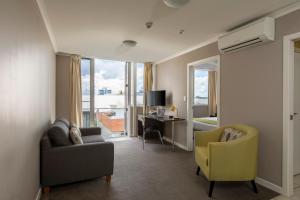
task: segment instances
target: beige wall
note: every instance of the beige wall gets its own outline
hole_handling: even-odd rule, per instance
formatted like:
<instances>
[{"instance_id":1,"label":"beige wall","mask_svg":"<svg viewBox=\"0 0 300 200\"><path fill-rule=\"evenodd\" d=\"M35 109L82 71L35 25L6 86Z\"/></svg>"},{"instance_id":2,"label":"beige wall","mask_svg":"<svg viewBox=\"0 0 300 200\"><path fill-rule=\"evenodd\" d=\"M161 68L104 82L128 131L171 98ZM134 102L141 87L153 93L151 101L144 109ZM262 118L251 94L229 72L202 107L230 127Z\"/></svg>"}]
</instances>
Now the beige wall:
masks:
<instances>
[{"instance_id":1,"label":"beige wall","mask_svg":"<svg viewBox=\"0 0 300 200\"><path fill-rule=\"evenodd\" d=\"M217 55L218 51L216 43L204 47L184 55L177 57L173 59L157 65L157 89L166 90L167 100L167 104L174 104L178 109L178 113L180 117L186 118L187 114L187 105L184 101L184 96L187 96L187 64L198 60ZM175 138L177 143L178 142L186 146L186 122L179 122L175 124L176 133ZM171 138L171 127L167 125L165 131L167 137Z\"/></svg>"},{"instance_id":2,"label":"beige wall","mask_svg":"<svg viewBox=\"0 0 300 200\"><path fill-rule=\"evenodd\" d=\"M1 1L0 12L0 92L1 96L0 105L0 200L33 200L38 192L39 186L39 140L45 129L48 125L55 117L55 55L35 0L11 0L7 1Z\"/></svg>"},{"instance_id":3,"label":"beige wall","mask_svg":"<svg viewBox=\"0 0 300 200\"><path fill-rule=\"evenodd\" d=\"M282 140L283 120L282 116L283 110L283 36L291 33L300 32L300 10L290 14L276 20L276 41L263 45L245 49L245 50L230 54L221 57L221 112L222 124L237 123L245 123L256 126L260 130L259 161L259 176L277 185L281 185L282 179Z\"/></svg>"},{"instance_id":4,"label":"beige wall","mask_svg":"<svg viewBox=\"0 0 300 200\"><path fill-rule=\"evenodd\" d=\"M282 131L283 127L282 120L283 95L282 91L283 85L283 36L291 33L300 32L300 11L296 11L283 17L276 19L276 41L242 50L235 53L226 54L221 56L221 124L244 123L252 125L256 127L260 130L258 176L277 185L282 186ZM193 61L199 60L217 54L216 43L210 45L181 56L158 65L157 70L157 89L166 89L168 93L172 93L173 99L173 103L179 106L181 116L186 117L186 106L183 97L186 93L186 64ZM186 124L177 125L177 139L181 144L186 144Z\"/></svg>"},{"instance_id":5,"label":"beige wall","mask_svg":"<svg viewBox=\"0 0 300 200\"><path fill-rule=\"evenodd\" d=\"M69 92L69 72L70 60L70 56L58 55L56 57L56 117L59 118L63 118L70 119L70 114L69 109L70 111L69 97L70 93Z\"/></svg>"}]
</instances>

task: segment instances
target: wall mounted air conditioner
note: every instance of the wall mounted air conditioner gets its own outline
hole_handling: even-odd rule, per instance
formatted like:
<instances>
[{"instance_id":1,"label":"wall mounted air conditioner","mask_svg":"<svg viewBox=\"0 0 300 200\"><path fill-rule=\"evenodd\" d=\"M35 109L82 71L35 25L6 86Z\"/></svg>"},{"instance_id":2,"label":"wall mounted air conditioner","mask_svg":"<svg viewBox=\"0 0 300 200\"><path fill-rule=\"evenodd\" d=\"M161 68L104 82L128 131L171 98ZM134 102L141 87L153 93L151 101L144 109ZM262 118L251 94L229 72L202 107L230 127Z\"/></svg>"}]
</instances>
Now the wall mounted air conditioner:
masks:
<instances>
[{"instance_id":1,"label":"wall mounted air conditioner","mask_svg":"<svg viewBox=\"0 0 300 200\"><path fill-rule=\"evenodd\" d=\"M224 53L236 51L247 47L263 43L269 41L273 41L275 37L275 20L270 17L266 17L259 20L253 22L249 24L227 33L219 38L218 41L218 47L221 53Z\"/></svg>"}]
</instances>

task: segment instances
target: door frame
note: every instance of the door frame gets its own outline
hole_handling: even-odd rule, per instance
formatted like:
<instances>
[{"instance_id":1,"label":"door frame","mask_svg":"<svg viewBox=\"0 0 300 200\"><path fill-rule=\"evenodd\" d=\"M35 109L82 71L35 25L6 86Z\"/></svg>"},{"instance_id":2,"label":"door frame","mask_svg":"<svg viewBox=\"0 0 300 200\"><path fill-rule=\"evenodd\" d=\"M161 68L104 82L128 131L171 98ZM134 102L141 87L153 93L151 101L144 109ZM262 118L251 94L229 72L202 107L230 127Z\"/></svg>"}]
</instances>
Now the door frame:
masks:
<instances>
[{"instance_id":1,"label":"door frame","mask_svg":"<svg viewBox=\"0 0 300 200\"><path fill-rule=\"evenodd\" d=\"M293 142L293 137L294 131L293 127L294 123L293 124L294 108L294 41L300 38L300 32L284 36L283 41L283 147L282 170L282 194L289 197L293 195L293 151L294 147Z\"/></svg>"},{"instance_id":2,"label":"door frame","mask_svg":"<svg viewBox=\"0 0 300 200\"><path fill-rule=\"evenodd\" d=\"M220 99L221 88L220 87L220 55L215 55L217 56L214 56L203 59L190 63L187 64L187 150L192 151L193 151L194 147L193 135L193 120L192 122L193 114L193 104L194 84L194 74L195 66L204 63L206 63L212 60L217 60L218 62L216 67L217 77L217 105L218 128L220 125L220 120L221 122L220 114L221 110Z\"/></svg>"}]
</instances>

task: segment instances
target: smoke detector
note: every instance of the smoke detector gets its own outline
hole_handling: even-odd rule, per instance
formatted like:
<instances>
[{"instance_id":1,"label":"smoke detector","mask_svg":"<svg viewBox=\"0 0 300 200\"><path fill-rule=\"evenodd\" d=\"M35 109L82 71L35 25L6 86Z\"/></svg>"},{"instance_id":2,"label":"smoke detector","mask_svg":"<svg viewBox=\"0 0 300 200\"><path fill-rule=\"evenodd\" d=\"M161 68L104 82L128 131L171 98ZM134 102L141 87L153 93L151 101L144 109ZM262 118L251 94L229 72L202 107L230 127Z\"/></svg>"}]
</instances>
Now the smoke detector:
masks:
<instances>
[{"instance_id":1,"label":"smoke detector","mask_svg":"<svg viewBox=\"0 0 300 200\"><path fill-rule=\"evenodd\" d=\"M151 21L149 21L145 23L146 28L149 29L153 26L153 22Z\"/></svg>"},{"instance_id":2,"label":"smoke detector","mask_svg":"<svg viewBox=\"0 0 300 200\"><path fill-rule=\"evenodd\" d=\"M183 6L189 2L191 0L163 0L164 3L169 7L174 8L178 8Z\"/></svg>"},{"instance_id":3,"label":"smoke detector","mask_svg":"<svg viewBox=\"0 0 300 200\"><path fill-rule=\"evenodd\" d=\"M125 40L121 43L123 43L123 45L130 47L135 47L137 44L137 42L133 40Z\"/></svg>"}]
</instances>

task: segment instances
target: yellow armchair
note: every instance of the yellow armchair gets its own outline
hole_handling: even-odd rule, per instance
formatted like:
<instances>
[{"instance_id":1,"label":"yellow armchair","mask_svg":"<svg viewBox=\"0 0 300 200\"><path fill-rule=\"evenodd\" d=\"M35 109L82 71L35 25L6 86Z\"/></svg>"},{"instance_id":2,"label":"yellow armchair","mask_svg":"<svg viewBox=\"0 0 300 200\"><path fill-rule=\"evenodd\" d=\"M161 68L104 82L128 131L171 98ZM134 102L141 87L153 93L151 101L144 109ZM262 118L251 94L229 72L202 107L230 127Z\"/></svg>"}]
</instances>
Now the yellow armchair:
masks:
<instances>
[{"instance_id":1,"label":"yellow armchair","mask_svg":"<svg viewBox=\"0 0 300 200\"><path fill-rule=\"evenodd\" d=\"M203 173L210 182L209 196L211 198L215 181L251 181L254 190L257 194L257 189L254 180L256 176L257 170L258 137L258 131L256 128L245 125L232 125L223 127L210 131L195 131L195 160L198 166L197 171L198 176L201 168ZM224 142L219 142L221 136L225 128L233 128L237 130L242 131L245 135L235 140Z\"/></svg>"}]
</instances>

